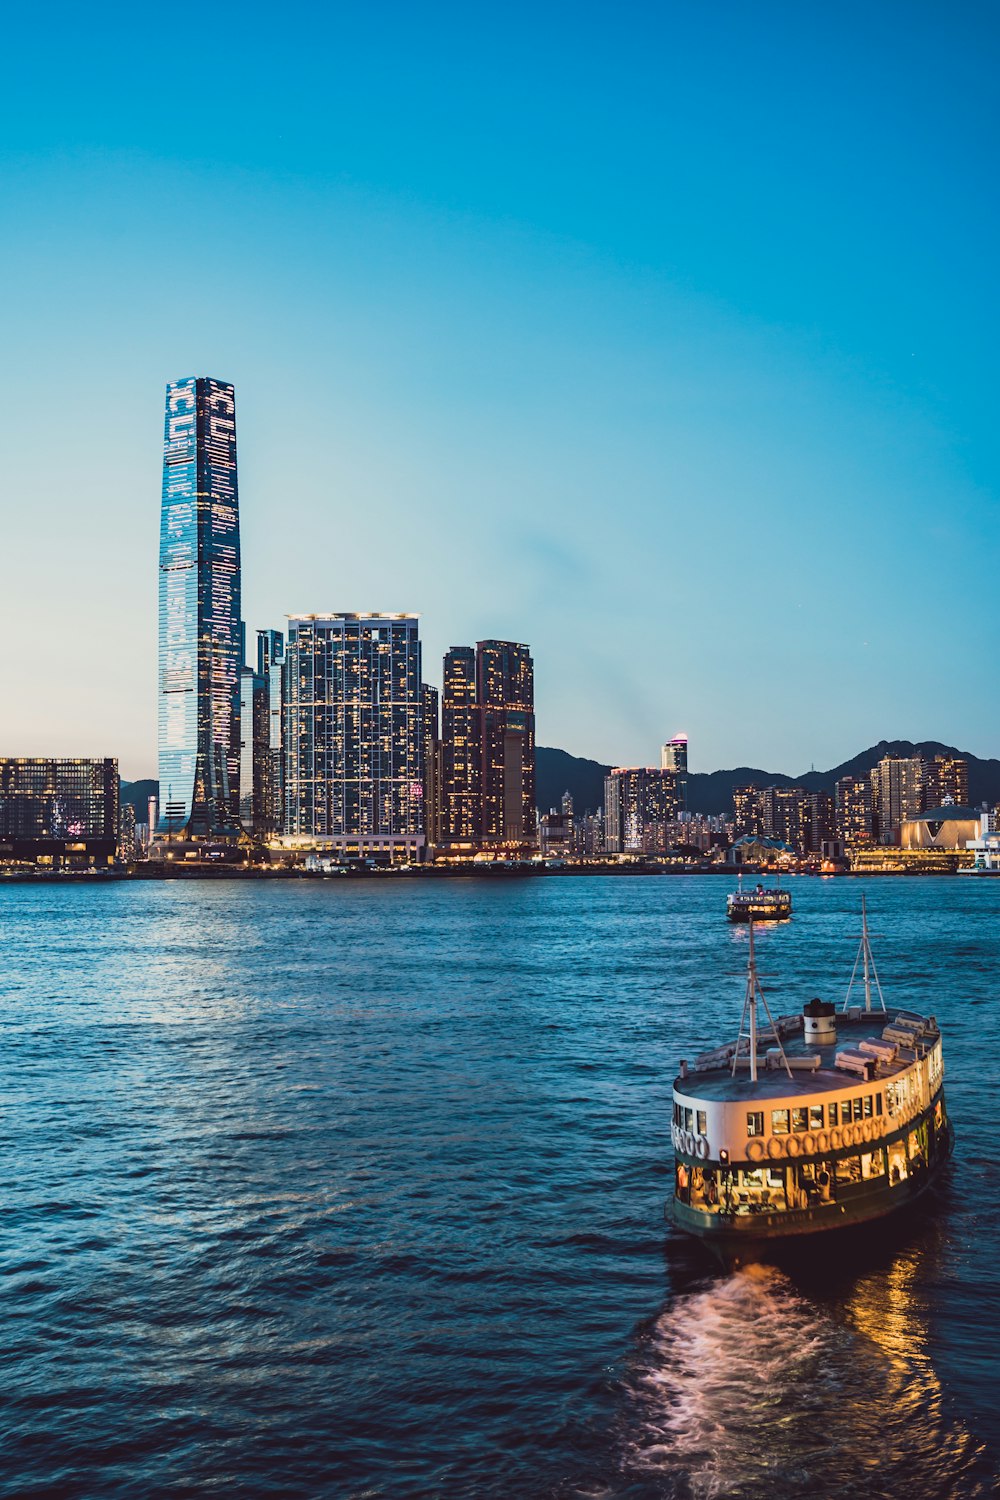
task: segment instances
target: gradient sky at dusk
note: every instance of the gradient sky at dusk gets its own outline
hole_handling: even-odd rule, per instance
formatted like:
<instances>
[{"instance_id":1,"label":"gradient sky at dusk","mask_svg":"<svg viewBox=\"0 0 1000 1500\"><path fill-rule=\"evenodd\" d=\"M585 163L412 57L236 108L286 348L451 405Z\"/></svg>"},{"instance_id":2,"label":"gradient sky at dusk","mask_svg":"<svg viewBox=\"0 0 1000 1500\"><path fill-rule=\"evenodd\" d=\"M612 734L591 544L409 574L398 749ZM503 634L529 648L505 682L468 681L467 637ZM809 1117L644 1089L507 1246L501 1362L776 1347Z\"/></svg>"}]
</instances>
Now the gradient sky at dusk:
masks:
<instances>
[{"instance_id":1,"label":"gradient sky at dusk","mask_svg":"<svg viewBox=\"0 0 1000 1500\"><path fill-rule=\"evenodd\" d=\"M694 770L746 763L794 772L833 764L882 737L941 738L984 756L1000 753L998 692L997 147L1000 15L994 5L706 3L630 5L54 7L7 16L0 199L0 405L4 459L0 753L117 753L126 777L155 774L155 602L163 388L168 378L209 373L236 384L246 618L250 631L304 609L420 610L427 680L439 682L442 651L492 634L528 641L535 652L539 741L620 764L655 760L663 737L688 731Z\"/></svg>"}]
</instances>

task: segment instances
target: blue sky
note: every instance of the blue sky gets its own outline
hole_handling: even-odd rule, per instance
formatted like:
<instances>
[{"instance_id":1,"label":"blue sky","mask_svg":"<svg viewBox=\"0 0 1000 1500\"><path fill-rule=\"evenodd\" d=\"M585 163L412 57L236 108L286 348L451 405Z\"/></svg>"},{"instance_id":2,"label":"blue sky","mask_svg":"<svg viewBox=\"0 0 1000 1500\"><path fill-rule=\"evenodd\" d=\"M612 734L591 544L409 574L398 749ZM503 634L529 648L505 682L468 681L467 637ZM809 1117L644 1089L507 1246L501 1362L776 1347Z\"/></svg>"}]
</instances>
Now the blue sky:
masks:
<instances>
[{"instance_id":1,"label":"blue sky","mask_svg":"<svg viewBox=\"0 0 1000 1500\"><path fill-rule=\"evenodd\" d=\"M661 738L688 731L695 770L749 762L792 772L832 764L881 737L942 738L985 756L1000 753L996 660L997 474L997 12L994 6L733 4L269 7L217 5L197 11L60 7L8 18L0 180L0 405L5 459L0 752L118 754L127 777L155 769L155 586L163 384L186 373L214 374L237 385L246 619L251 630L305 609L419 609L428 680L439 681L442 651L492 634L530 641L535 653L539 740L608 761L654 761Z\"/></svg>"}]
</instances>

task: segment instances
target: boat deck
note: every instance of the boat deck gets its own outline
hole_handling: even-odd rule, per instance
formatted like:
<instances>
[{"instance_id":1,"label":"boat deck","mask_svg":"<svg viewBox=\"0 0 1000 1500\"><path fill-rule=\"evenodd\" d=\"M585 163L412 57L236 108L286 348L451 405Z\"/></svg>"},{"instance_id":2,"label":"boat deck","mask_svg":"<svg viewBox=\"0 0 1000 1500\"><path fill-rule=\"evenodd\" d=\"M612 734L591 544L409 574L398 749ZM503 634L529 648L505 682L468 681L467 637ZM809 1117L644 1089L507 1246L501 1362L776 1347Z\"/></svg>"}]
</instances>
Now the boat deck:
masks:
<instances>
[{"instance_id":1,"label":"boat deck","mask_svg":"<svg viewBox=\"0 0 1000 1500\"><path fill-rule=\"evenodd\" d=\"M918 1042L927 1048L940 1038L935 1019L922 1017L913 1012L890 1008L887 1013L857 1011L837 1012L837 1041L824 1044L804 1040L801 1016L779 1017L777 1022L782 1045L794 1071L789 1077L776 1050L778 1044L769 1026L758 1031L758 1078L751 1081L746 1046L742 1047L736 1073L732 1074L732 1046L700 1057L686 1077L677 1077L674 1088L686 1097L727 1102L787 1099L863 1086L866 1080L860 1073L836 1066L836 1054L858 1048L862 1040L882 1041L882 1032L899 1018L922 1024ZM893 1058L879 1057L873 1078L885 1081L905 1071L920 1055L914 1048L900 1044ZM818 1068L796 1067L796 1061L819 1056ZM714 1066L708 1065L711 1058L719 1059Z\"/></svg>"}]
</instances>

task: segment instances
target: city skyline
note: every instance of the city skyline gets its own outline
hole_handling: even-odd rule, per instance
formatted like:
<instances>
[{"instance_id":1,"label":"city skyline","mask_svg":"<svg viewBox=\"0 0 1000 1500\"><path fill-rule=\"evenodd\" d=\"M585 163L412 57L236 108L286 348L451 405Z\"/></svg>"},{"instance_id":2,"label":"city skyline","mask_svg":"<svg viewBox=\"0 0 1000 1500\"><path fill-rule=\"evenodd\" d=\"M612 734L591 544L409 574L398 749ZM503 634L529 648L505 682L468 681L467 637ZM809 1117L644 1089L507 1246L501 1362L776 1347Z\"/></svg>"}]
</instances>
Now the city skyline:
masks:
<instances>
[{"instance_id":1,"label":"city skyline","mask_svg":"<svg viewBox=\"0 0 1000 1500\"><path fill-rule=\"evenodd\" d=\"M997 562L996 441L990 393L999 215L981 184L990 177L997 26L983 11L938 17L890 7L821 18L774 4L752 15L643 10L631 29L608 32L592 15L508 13L504 42L446 9L426 28L400 10L387 30L363 17L317 19L313 48L303 51L281 37L266 56L249 29L239 40L239 65L218 63L212 101L228 127L206 136L196 108L167 116L152 101L199 99L203 64L159 47L151 20L82 32L67 12L40 58L13 17L9 46L22 61L5 104L9 110L1 254L6 284L20 290L7 316L0 374L11 515L0 625L12 640L33 619L33 651L5 653L3 751L44 754L117 754L129 779L154 775L150 568L158 469L152 455L164 381L213 370L240 391L245 619L278 627L301 610L419 612L427 661L459 641L530 640L536 664L539 741L610 763L631 764L682 725L691 734L698 768L832 762L884 736L948 739L984 757L999 741L988 623L974 581ZM85 673L67 649L62 611L38 607L68 597L91 654ZM204 17L204 48L219 60L230 55L221 15ZM767 633L767 647L746 660L746 638ZM143 69L128 66L129 48L143 47Z\"/></svg>"}]
</instances>

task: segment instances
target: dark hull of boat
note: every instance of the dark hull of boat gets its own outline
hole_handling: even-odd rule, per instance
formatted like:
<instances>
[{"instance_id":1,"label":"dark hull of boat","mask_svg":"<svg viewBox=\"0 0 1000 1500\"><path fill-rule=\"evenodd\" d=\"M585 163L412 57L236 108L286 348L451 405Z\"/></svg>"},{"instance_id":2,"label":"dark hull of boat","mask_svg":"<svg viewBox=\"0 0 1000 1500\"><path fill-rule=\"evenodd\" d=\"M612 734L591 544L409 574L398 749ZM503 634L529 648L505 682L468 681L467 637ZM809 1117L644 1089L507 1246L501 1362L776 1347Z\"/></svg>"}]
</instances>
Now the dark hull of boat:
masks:
<instances>
[{"instance_id":1,"label":"dark hull of boat","mask_svg":"<svg viewBox=\"0 0 1000 1500\"><path fill-rule=\"evenodd\" d=\"M955 1135L949 1122L946 1133L942 1133L933 1164L904 1182L877 1186L863 1197L846 1203L828 1203L783 1214L763 1223L751 1216L706 1215L674 1200L667 1202L665 1213L681 1230L698 1238L729 1271L751 1263L785 1264L821 1249L825 1252L848 1242L858 1243L884 1235L889 1222L903 1221L914 1213L940 1181L949 1163Z\"/></svg>"},{"instance_id":2,"label":"dark hull of boat","mask_svg":"<svg viewBox=\"0 0 1000 1500\"><path fill-rule=\"evenodd\" d=\"M734 922L746 922L777 921L786 920L791 917L791 905L779 908L756 908L730 909L727 913L728 920Z\"/></svg>"}]
</instances>

